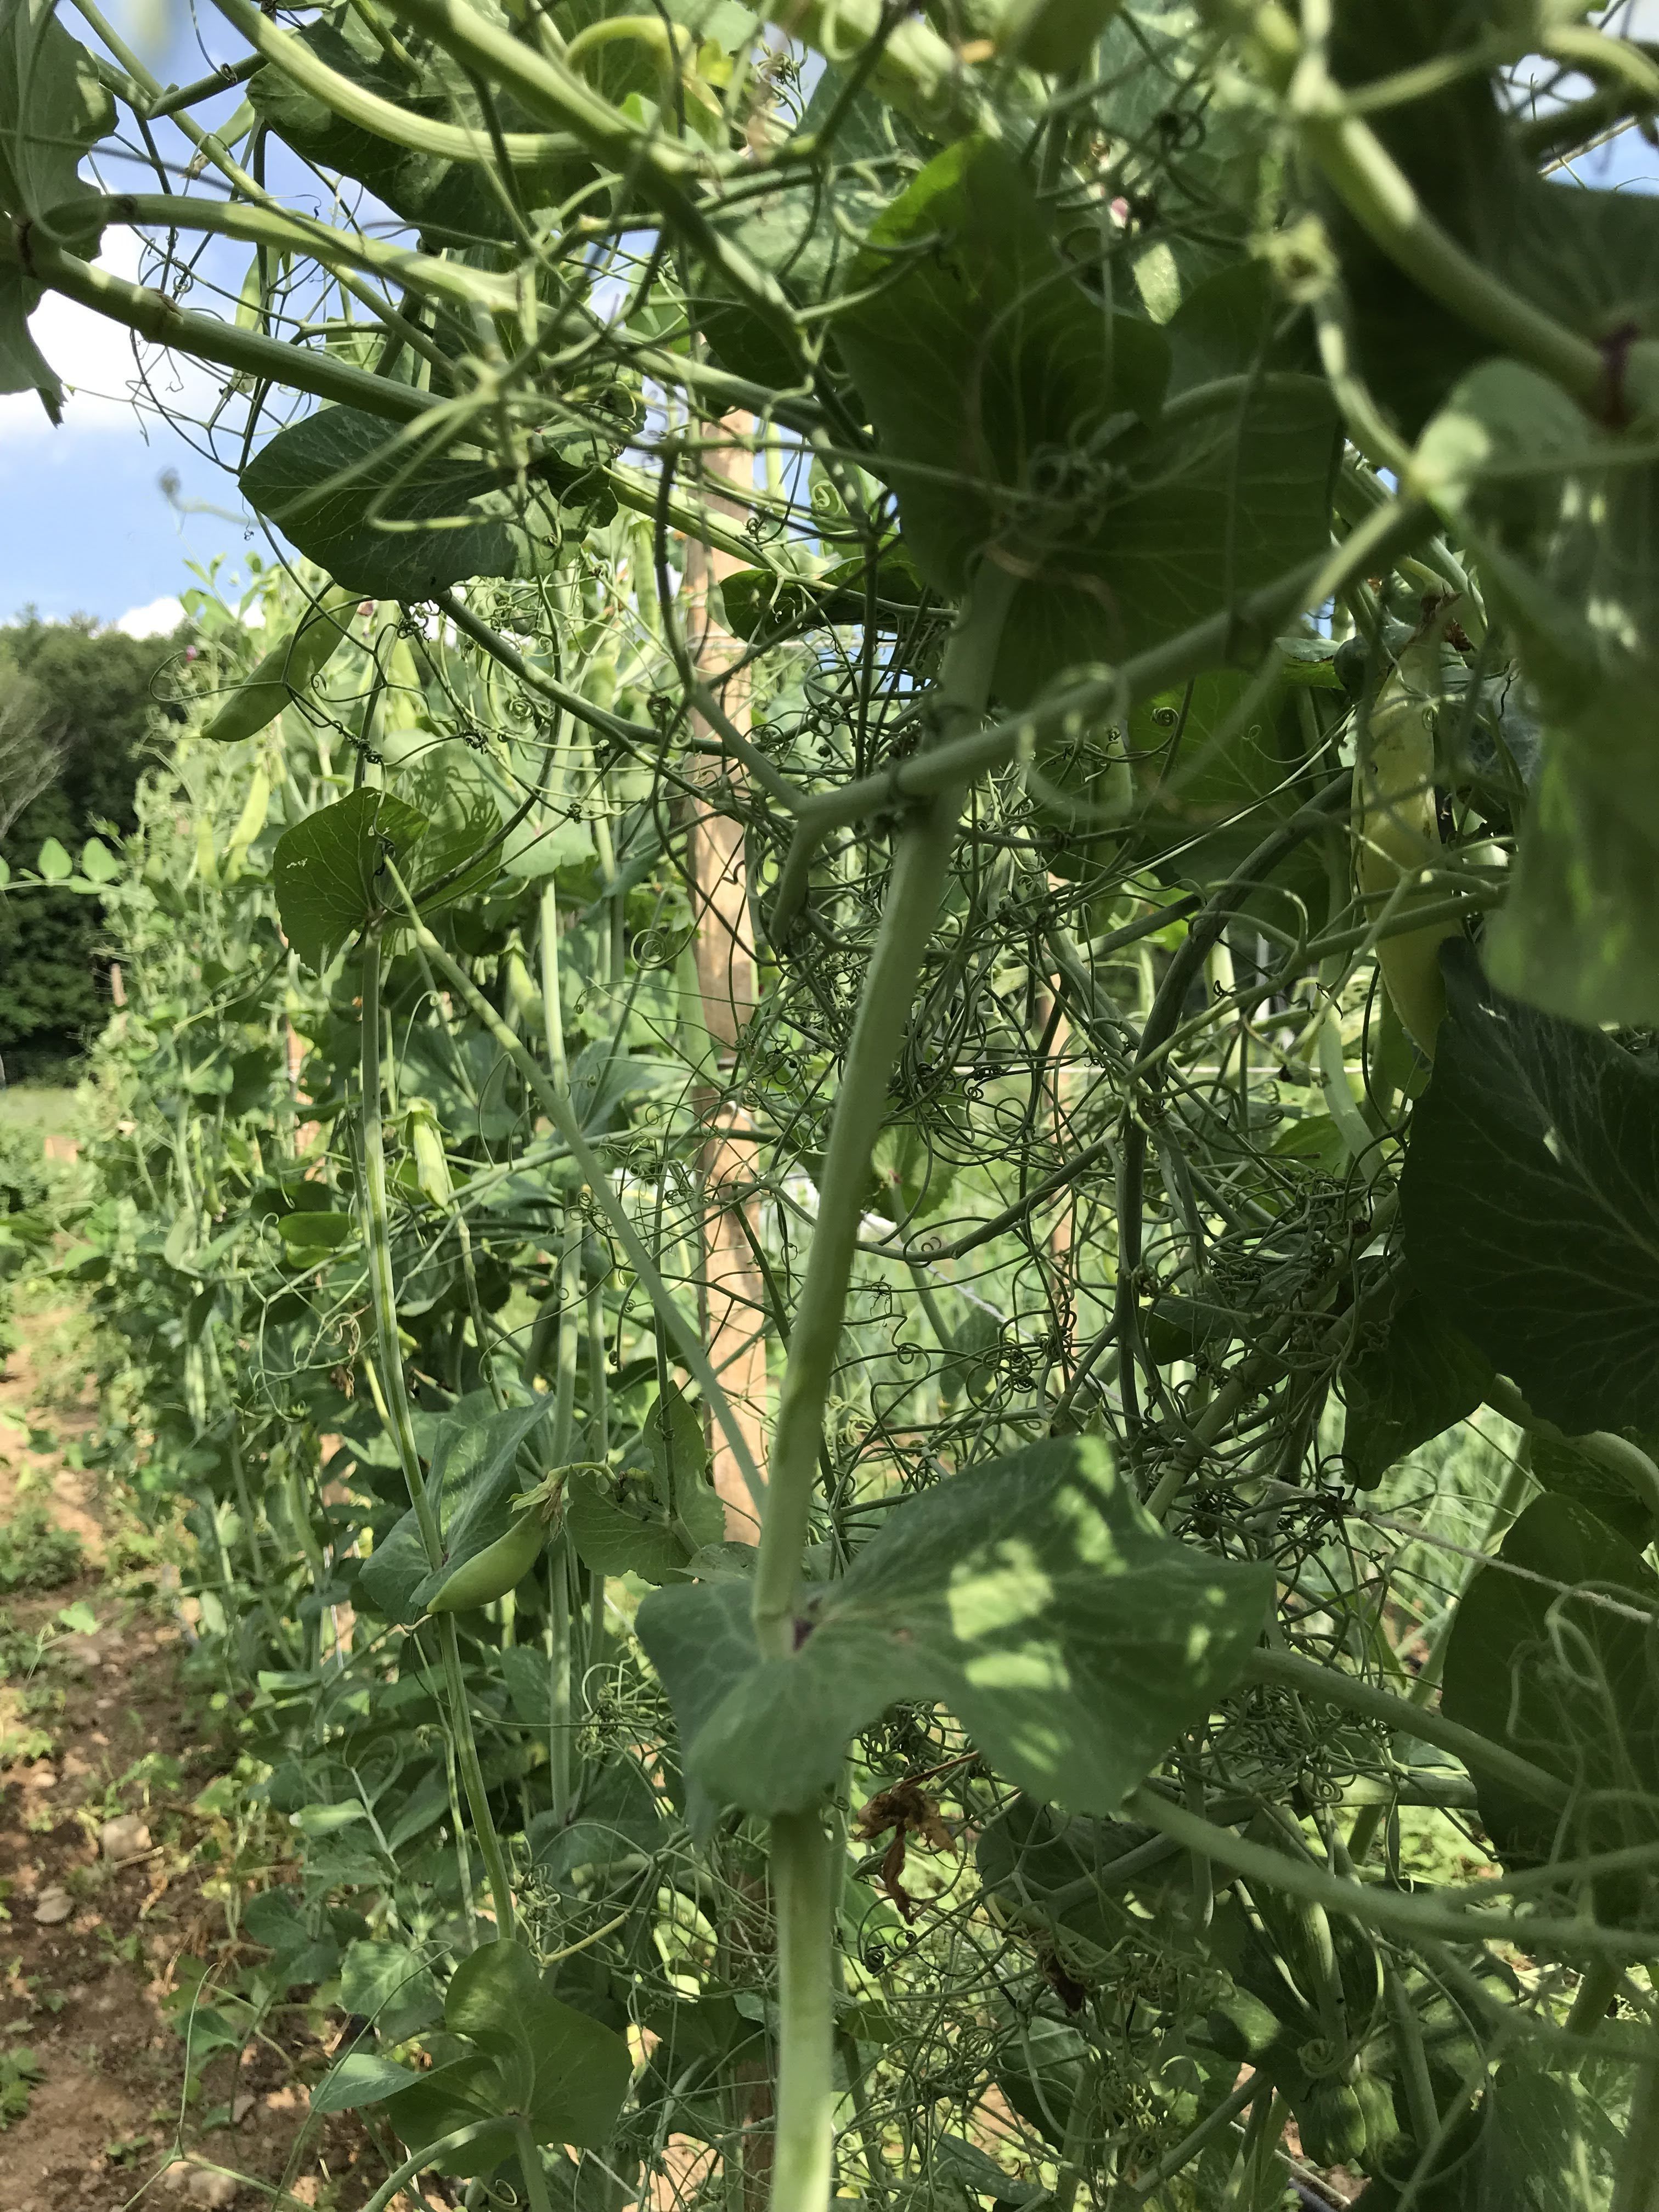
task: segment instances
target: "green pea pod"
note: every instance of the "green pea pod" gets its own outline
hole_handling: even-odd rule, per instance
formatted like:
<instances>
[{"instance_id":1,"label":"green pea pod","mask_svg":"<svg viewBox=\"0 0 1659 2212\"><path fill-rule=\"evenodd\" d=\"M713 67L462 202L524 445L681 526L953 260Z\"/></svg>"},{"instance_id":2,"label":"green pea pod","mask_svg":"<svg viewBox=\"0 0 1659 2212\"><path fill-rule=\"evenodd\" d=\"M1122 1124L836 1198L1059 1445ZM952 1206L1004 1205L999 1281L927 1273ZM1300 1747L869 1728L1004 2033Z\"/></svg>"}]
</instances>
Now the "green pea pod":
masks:
<instances>
[{"instance_id":1,"label":"green pea pod","mask_svg":"<svg viewBox=\"0 0 1659 2212\"><path fill-rule=\"evenodd\" d=\"M1434 793L1433 699L1440 684L1438 647L1433 642L1409 645L1385 683L1361 731L1354 804L1358 846L1358 872L1360 889L1378 903L1394 895L1403 879L1413 884L1425 866L1439 858L1440 843ZM1431 1060L1445 1008L1444 988L1437 960L1441 943L1461 933L1458 923L1449 921L1382 939L1376 950L1384 987L1403 1026ZM1395 911L1407 915L1443 894L1429 887L1406 890Z\"/></svg>"},{"instance_id":2,"label":"green pea pod","mask_svg":"<svg viewBox=\"0 0 1659 2212\"><path fill-rule=\"evenodd\" d=\"M1015 0L998 28L996 42L1000 53L1012 56L1030 67L1049 74L1080 68L1089 58L1108 23L1117 12L1121 0Z\"/></svg>"},{"instance_id":3,"label":"green pea pod","mask_svg":"<svg viewBox=\"0 0 1659 2212\"><path fill-rule=\"evenodd\" d=\"M201 734L216 742L233 742L255 735L270 723L296 693L303 690L319 675L346 636L345 611L359 604L362 594L337 588L327 593L298 625L270 648L236 690L224 702Z\"/></svg>"},{"instance_id":4,"label":"green pea pod","mask_svg":"<svg viewBox=\"0 0 1659 2212\"><path fill-rule=\"evenodd\" d=\"M441 1131L430 1107L422 1101L412 1102L409 1110L408 1125L418 1188L435 1206L447 1207L452 1200L453 1189Z\"/></svg>"},{"instance_id":5,"label":"green pea pod","mask_svg":"<svg viewBox=\"0 0 1659 2212\"><path fill-rule=\"evenodd\" d=\"M1364 2111L1358 2095L1351 2085L1332 2080L1316 2081L1294 2106L1304 2153L1313 2164L1322 2167L1349 2163L1364 2153L1368 2139Z\"/></svg>"},{"instance_id":6,"label":"green pea pod","mask_svg":"<svg viewBox=\"0 0 1659 2212\"><path fill-rule=\"evenodd\" d=\"M544 1018L543 997L532 977L521 953L515 948L510 948L506 955L504 973L507 994L509 1003L520 1026L538 1033Z\"/></svg>"},{"instance_id":7,"label":"green pea pod","mask_svg":"<svg viewBox=\"0 0 1659 2212\"><path fill-rule=\"evenodd\" d=\"M544 1546L550 1524L538 1505L523 1511L502 1536L459 1565L444 1582L427 1606L429 1613L460 1611L479 1607L507 1595L535 1565Z\"/></svg>"}]
</instances>

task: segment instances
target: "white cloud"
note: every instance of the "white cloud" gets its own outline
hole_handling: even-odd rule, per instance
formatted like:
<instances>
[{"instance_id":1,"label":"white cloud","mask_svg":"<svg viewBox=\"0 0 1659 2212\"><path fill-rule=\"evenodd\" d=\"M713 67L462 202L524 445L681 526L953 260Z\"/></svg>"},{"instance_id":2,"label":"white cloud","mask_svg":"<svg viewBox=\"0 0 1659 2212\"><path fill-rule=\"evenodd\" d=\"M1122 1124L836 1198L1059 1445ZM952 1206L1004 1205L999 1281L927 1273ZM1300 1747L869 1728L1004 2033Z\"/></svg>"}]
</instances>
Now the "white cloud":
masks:
<instances>
[{"instance_id":1,"label":"white cloud","mask_svg":"<svg viewBox=\"0 0 1659 2212\"><path fill-rule=\"evenodd\" d=\"M30 335L67 390L60 432L137 434L139 426L132 399L140 380L133 335L125 325L47 290L29 321ZM144 346L154 386L164 400L195 413L212 405L220 388L218 378ZM51 436L54 430L38 395L32 392L0 396L0 443ZM140 277L143 241L129 228L113 227L104 233L97 265L134 283Z\"/></svg>"},{"instance_id":2,"label":"white cloud","mask_svg":"<svg viewBox=\"0 0 1659 2212\"><path fill-rule=\"evenodd\" d=\"M184 608L177 596L167 595L127 611L115 622L114 628L130 637L141 638L171 632L184 617Z\"/></svg>"}]
</instances>

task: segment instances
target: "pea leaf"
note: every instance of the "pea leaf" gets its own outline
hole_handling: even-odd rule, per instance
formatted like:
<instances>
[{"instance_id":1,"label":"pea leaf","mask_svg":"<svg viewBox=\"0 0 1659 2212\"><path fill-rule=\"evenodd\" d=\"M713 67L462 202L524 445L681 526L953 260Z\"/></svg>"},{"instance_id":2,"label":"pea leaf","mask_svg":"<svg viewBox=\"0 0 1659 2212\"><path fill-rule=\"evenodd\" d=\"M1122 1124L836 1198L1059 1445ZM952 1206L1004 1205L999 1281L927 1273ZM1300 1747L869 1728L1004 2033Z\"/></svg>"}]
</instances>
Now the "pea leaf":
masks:
<instances>
[{"instance_id":1,"label":"pea leaf","mask_svg":"<svg viewBox=\"0 0 1659 2212\"><path fill-rule=\"evenodd\" d=\"M1638 1552L1645 1549L1655 1535L1654 1517L1646 1502L1618 1472L1570 1439L1540 1431L1530 1434L1532 1472L1542 1488L1553 1495L1570 1499L1596 1515ZM1645 1444L1651 1455L1651 1439Z\"/></svg>"},{"instance_id":2,"label":"pea leaf","mask_svg":"<svg viewBox=\"0 0 1659 2212\"><path fill-rule=\"evenodd\" d=\"M455 1970L446 2000L445 2024L452 2033L465 2037L491 2057L509 2105L528 2114L537 2142L593 2146L606 2141L629 2086L632 2062L623 2037L558 1998L527 1952L516 1942L497 1941L476 1951Z\"/></svg>"},{"instance_id":3,"label":"pea leaf","mask_svg":"<svg viewBox=\"0 0 1659 2212\"><path fill-rule=\"evenodd\" d=\"M1659 1023L1659 978L1648 952L1659 923L1659 801L1650 771L1650 709L1659 669L1659 468L1624 465L1618 437L1598 428L1548 380L1515 362L1487 362L1461 382L1419 442L1419 479L1477 555L1488 598L1510 632L1546 722L1545 761L1524 821L1513 891L1490 926L1487 959L1493 978L1518 995L1583 1022Z\"/></svg>"},{"instance_id":4,"label":"pea leaf","mask_svg":"<svg viewBox=\"0 0 1659 2212\"><path fill-rule=\"evenodd\" d=\"M1006 151L967 140L934 159L875 227L850 281L866 289L896 266L900 273L872 298L852 301L834 324L837 343L871 414L886 473L898 493L906 544L925 580L944 593L959 594L971 560L988 546L1023 579L1006 625L994 686L1005 703L1019 704L1069 664L1117 658L1166 637L1319 550L1326 542L1337 423L1328 389L1313 376L1261 377L1213 406L1194 402L1166 424L1157 418L1170 368L1169 340L1146 319L1108 310L1060 254L1023 173Z\"/></svg>"},{"instance_id":5,"label":"pea leaf","mask_svg":"<svg viewBox=\"0 0 1659 2212\"><path fill-rule=\"evenodd\" d=\"M306 964L321 974L381 902L375 880L389 848L408 878L407 855L427 830L426 817L390 793L364 786L285 831L274 850L272 870L280 919L287 940Z\"/></svg>"},{"instance_id":6,"label":"pea leaf","mask_svg":"<svg viewBox=\"0 0 1659 2212\"><path fill-rule=\"evenodd\" d=\"M1482 1403L1492 1370L1475 1346L1409 1285L1398 1292L1378 1322L1369 1323L1342 1367L1341 1382L1346 1413L1343 1459L1351 1478L1364 1488L1375 1488L1389 1466L1474 1412Z\"/></svg>"},{"instance_id":7,"label":"pea leaf","mask_svg":"<svg viewBox=\"0 0 1659 2212\"><path fill-rule=\"evenodd\" d=\"M550 1813L536 1816L528 1834L536 1863L550 1881L561 1881L584 1867L603 1868L617 1859L653 1850L665 1824L663 1808L634 1757L623 1752L611 1760L585 1786L579 1811L567 1826ZM515 1655L504 1652L503 1661Z\"/></svg>"},{"instance_id":8,"label":"pea leaf","mask_svg":"<svg viewBox=\"0 0 1659 2212\"><path fill-rule=\"evenodd\" d=\"M1134 315L1105 313L1061 257L1024 172L1000 145L969 137L934 157L878 221L848 277L852 297L833 324L837 347L853 374L898 481L907 542L926 580L952 595L961 590L971 557L998 527L998 495L1028 486L1034 463L1098 428L1115 408L1155 415L1168 377L1168 345L1153 326ZM961 486L928 481L931 466L969 472ZM877 297L861 301L856 294L890 278Z\"/></svg>"},{"instance_id":9,"label":"pea leaf","mask_svg":"<svg viewBox=\"0 0 1659 2212\"><path fill-rule=\"evenodd\" d=\"M1659 988L1650 950L1659 939L1659 845L1632 808L1616 799L1583 763L1576 747L1553 738L1525 817L1510 895L1488 926L1486 957L1495 981L1532 1002L1581 1021L1650 1025L1659 1020Z\"/></svg>"},{"instance_id":10,"label":"pea leaf","mask_svg":"<svg viewBox=\"0 0 1659 2212\"><path fill-rule=\"evenodd\" d=\"M88 52L61 27L52 0L0 0L0 210L20 223L50 216L52 235L76 252L94 258L101 229L101 195L78 176L79 158L114 126L114 107ZM60 421L64 394L58 378L34 343L27 326L43 291L19 265L0 266L0 394L36 390L54 426Z\"/></svg>"},{"instance_id":11,"label":"pea leaf","mask_svg":"<svg viewBox=\"0 0 1659 2212\"><path fill-rule=\"evenodd\" d=\"M52 0L0 0L0 208L16 218L35 221L49 216L52 237L77 253L93 253L101 228L101 194L77 174L80 158L115 125L114 102L99 78L91 55L62 28Z\"/></svg>"},{"instance_id":12,"label":"pea leaf","mask_svg":"<svg viewBox=\"0 0 1659 2212\"><path fill-rule=\"evenodd\" d=\"M659 1498L671 1507L698 1547L720 1542L725 1533L724 1508L712 1482L710 1455L700 1414L672 1380L645 1420L642 1432L656 1478Z\"/></svg>"},{"instance_id":13,"label":"pea leaf","mask_svg":"<svg viewBox=\"0 0 1659 2212\"><path fill-rule=\"evenodd\" d=\"M417 1953L401 1942L367 1940L354 1941L346 1950L341 1967L341 2006L349 2013L369 2018L384 2042L396 2043L433 2024L441 2015L441 2006L430 1968Z\"/></svg>"},{"instance_id":14,"label":"pea leaf","mask_svg":"<svg viewBox=\"0 0 1659 2212\"><path fill-rule=\"evenodd\" d=\"M319 2114L347 2111L378 2104L419 2082L420 2075L410 2069L371 2053L355 2051L348 2054L310 2094L309 2110Z\"/></svg>"},{"instance_id":15,"label":"pea leaf","mask_svg":"<svg viewBox=\"0 0 1659 2212\"><path fill-rule=\"evenodd\" d=\"M594 1469L574 1469L567 1483L566 1523L571 1540L585 1565L596 1572L614 1576L632 1572L653 1583L665 1583L684 1571L695 1548L681 1540L666 1509L636 1476L631 1479L626 1472L614 1485Z\"/></svg>"},{"instance_id":16,"label":"pea leaf","mask_svg":"<svg viewBox=\"0 0 1659 2212\"><path fill-rule=\"evenodd\" d=\"M349 1212L306 1211L291 1212L280 1218L277 1227L287 1256L306 1266L313 1265L321 1254L340 1249L351 1241L356 1231L356 1223Z\"/></svg>"},{"instance_id":17,"label":"pea leaf","mask_svg":"<svg viewBox=\"0 0 1659 2212\"><path fill-rule=\"evenodd\" d=\"M357 1580L369 1602L391 1621L410 1626L420 1618L419 1608L413 1606L413 1593L430 1573L430 1565L416 1516L411 1509L395 1522L385 1536L377 1538L371 1555L362 1568Z\"/></svg>"},{"instance_id":18,"label":"pea leaf","mask_svg":"<svg viewBox=\"0 0 1659 2212\"><path fill-rule=\"evenodd\" d=\"M451 232L459 244L514 235L501 196L477 164L414 152L343 118L273 65L266 65L249 81L248 97L258 116L305 159L364 182L384 204L429 235ZM427 49L414 82L393 64L356 19L349 12L336 21L295 26L289 32L339 76L418 116L448 124L465 120L482 133L485 126L475 89L442 52ZM562 162L542 171L519 170L515 180L532 207L564 198L574 173ZM510 98L497 92L497 112L506 128L525 128Z\"/></svg>"},{"instance_id":19,"label":"pea leaf","mask_svg":"<svg viewBox=\"0 0 1659 2212\"><path fill-rule=\"evenodd\" d=\"M54 426L60 422L64 392L58 378L34 343L27 327L28 319L42 295L42 288L15 267L0 267L0 394L37 391Z\"/></svg>"},{"instance_id":20,"label":"pea leaf","mask_svg":"<svg viewBox=\"0 0 1659 2212\"><path fill-rule=\"evenodd\" d=\"M1654 1316L1659 1310L1659 1074L1595 1030L1584 1030L1504 995L1483 978L1472 950L1455 942L1442 952L1449 1004L1431 1084L1414 1109L1401 1194L1405 1253L1414 1285L1430 1306L1515 1381L1535 1411L1571 1434L1600 1428L1659 1430L1659 1369L1652 1357Z\"/></svg>"},{"instance_id":21,"label":"pea leaf","mask_svg":"<svg viewBox=\"0 0 1659 2212\"><path fill-rule=\"evenodd\" d=\"M252 506L346 588L379 598L416 602L471 576L511 577L534 565L530 531L550 527L540 487L544 481L574 492L610 454L593 440L574 457L548 446L531 465L529 485L518 488L514 474L474 451L459 453L434 447L428 432L396 426L354 409L333 405L305 417L270 439L240 476L241 489Z\"/></svg>"},{"instance_id":22,"label":"pea leaf","mask_svg":"<svg viewBox=\"0 0 1659 2212\"><path fill-rule=\"evenodd\" d=\"M444 1556L438 1568L430 1567L412 1506L382 1544L377 1544L362 1575L373 1599L390 1618L407 1625L421 1619L428 1602L455 1569L504 1534L514 1518L511 1498L526 1486L516 1468L520 1448L548 1413L543 1401L497 1412L487 1394L477 1393L465 1400L439 1421L434 1433L428 1487L439 1513Z\"/></svg>"},{"instance_id":23,"label":"pea leaf","mask_svg":"<svg viewBox=\"0 0 1659 2212\"><path fill-rule=\"evenodd\" d=\"M643 1464L626 1465L614 1480L596 1468L573 1469L568 1486L567 1525L580 1556L591 1569L606 1574L635 1573L657 1585L680 1578L695 1557L721 1540L725 1532L724 1508L711 1480L709 1455L700 1415L672 1382L645 1420L641 1438Z\"/></svg>"},{"instance_id":24,"label":"pea leaf","mask_svg":"<svg viewBox=\"0 0 1659 2212\"><path fill-rule=\"evenodd\" d=\"M501 2086L489 2055L476 2051L415 2076L411 2086L386 2100L386 2115L405 2143L419 2148L478 2121L495 2121L473 2142L435 2161L438 2170L463 2179L490 2175L516 2151L518 2137L513 2120L505 2115Z\"/></svg>"},{"instance_id":25,"label":"pea leaf","mask_svg":"<svg viewBox=\"0 0 1659 2212\"><path fill-rule=\"evenodd\" d=\"M1167 878L1206 890L1225 879L1252 850L1273 817L1286 818L1314 794L1300 714L1290 680L1294 663L1261 696L1250 676L1231 669L1206 672L1186 686L1144 702L1130 712L1126 750L1141 793L1139 850ZM1299 844L1242 908L1283 927L1297 927L1308 911L1318 912L1328 877L1317 840ZM1087 732L1079 743L1083 763L1103 758L1097 737Z\"/></svg>"},{"instance_id":26,"label":"pea leaf","mask_svg":"<svg viewBox=\"0 0 1659 2212\"><path fill-rule=\"evenodd\" d=\"M1447 1647L1442 1704L1448 1716L1506 1744L1571 1785L1574 1802L1564 1815L1480 1773L1476 1778L1481 1818L1507 1864L1547 1863L1552 1856L1653 1840L1655 1796L1659 1793L1659 1696L1654 1688L1655 1631L1649 1620L1659 1604L1659 1582L1636 1552L1597 1516L1565 1498L1547 1496L1530 1504L1505 1538L1497 1562L1481 1568L1462 1597ZM1597 1882L1598 1910L1616 1910L1625 1885L1620 1880Z\"/></svg>"},{"instance_id":27,"label":"pea leaf","mask_svg":"<svg viewBox=\"0 0 1659 2212\"><path fill-rule=\"evenodd\" d=\"M899 1507L842 1579L804 1601L792 1657L763 1660L753 1638L748 1590L740 1583L702 1584L654 1592L640 1608L639 1633L673 1701L684 1752L692 1824L706 1832L722 1804L766 1814L805 1808L836 1778L847 1740L899 1698L945 1702L998 1769L1032 1793L1086 1811L1112 1813L1180 1732L1206 1711L1241 1666L1261 1626L1272 1585L1266 1568L1213 1560L1166 1538L1117 1478L1103 1440L1075 1437L1039 1443L981 1472L957 1477Z\"/></svg>"}]
</instances>

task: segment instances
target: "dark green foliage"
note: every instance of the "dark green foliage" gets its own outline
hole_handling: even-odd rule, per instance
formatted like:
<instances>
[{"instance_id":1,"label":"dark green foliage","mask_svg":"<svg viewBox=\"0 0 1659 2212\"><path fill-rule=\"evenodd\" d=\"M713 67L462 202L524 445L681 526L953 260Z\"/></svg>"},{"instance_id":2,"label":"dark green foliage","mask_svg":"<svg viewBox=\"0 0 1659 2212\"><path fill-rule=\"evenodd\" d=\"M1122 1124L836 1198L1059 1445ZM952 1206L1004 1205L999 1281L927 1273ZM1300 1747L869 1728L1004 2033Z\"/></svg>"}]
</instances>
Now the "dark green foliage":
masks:
<instances>
[{"instance_id":1,"label":"dark green foliage","mask_svg":"<svg viewBox=\"0 0 1659 2212\"><path fill-rule=\"evenodd\" d=\"M42 737L61 759L52 786L23 810L0 840L0 855L15 872L33 867L43 842L55 836L74 855L104 822L125 832L134 825L134 789L147 760L166 742L156 708L168 690L163 673L179 649L173 640L129 638L83 620L54 624L31 616L0 631L0 685L21 678L38 696ZM51 1073L77 1056L106 1017L109 1007L106 933L98 900L49 890L24 897L0 896L0 1054L11 1081Z\"/></svg>"},{"instance_id":2,"label":"dark green foliage","mask_svg":"<svg viewBox=\"0 0 1659 2212\"><path fill-rule=\"evenodd\" d=\"M1599 1428L1659 1430L1659 1368L1646 1357L1659 1291L1659 1073L1603 1036L1503 996L1485 981L1471 949L1454 944L1443 955L1449 1001L1432 1082L1417 1109L1401 1198L1407 1256L1417 1290L1517 1384L1534 1410L1572 1434Z\"/></svg>"},{"instance_id":3,"label":"dark green foliage","mask_svg":"<svg viewBox=\"0 0 1659 2212\"><path fill-rule=\"evenodd\" d=\"M1659 1578L1603 1519L1568 1498L1549 1496L1534 1502L1506 1537L1498 1560L1480 1570L1460 1608L1447 1653L1443 1706L1451 1716L1519 1750L1570 1784L1571 1796L1565 1818L1571 1856L1651 1841L1656 1833L1653 1800L1659 1785L1659 1690L1656 1690L1654 1610ZM1498 1783L1481 1782L1481 1817L1508 1863L1543 1863L1559 1850L1561 1818ZM1614 1875L1595 1885L1604 1911L1628 1906L1627 1885Z\"/></svg>"},{"instance_id":4,"label":"dark green foliage","mask_svg":"<svg viewBox=\"0 0 1659 2212\"><path fill-rule=\"evenodd\" d=\"M295 1990L356 2014L313 2110L366 2112L378 2147L543 2212L611 2212L677 2191L773 2212L1141 2203L1159 2212L1277 2212L1289 2144L1380 2212L1647 2212L1659 2150L1649 1964L1659 1911L1655 1531L1659 1427L1659 808L1653 771L1659 409L1653 204L1547 182L1507 71L1534 47L1596 79L1595 128L1650 105L1652 61L1564 0L1255 8L1085 0L794 9L816 82L734 4L327 7L304 27L220 0L262 56L232 150L312 161L343 209L290 208L283 161L125 203L188 300L194 219L249 250L235 313L177 331L226 373L212 432L304 568L256 576L266 653L204 592L178 763L142 787L118 917L131 997L97 1054L105 1106L58 1265L115 1346L103 1463L186 1535L197 1670L243 1731L247 1828L294 1838L294 1876L248 1905L241 1988L179 1987L201 2051L246 2046ZM0 41L0 202L21 260L0 311L0 366L25 373L26 253L73 289L38 200L72 183L91 64L28 0L0 0L0 25L42 72L33 105Z\"/></svg>"}]
</instances>

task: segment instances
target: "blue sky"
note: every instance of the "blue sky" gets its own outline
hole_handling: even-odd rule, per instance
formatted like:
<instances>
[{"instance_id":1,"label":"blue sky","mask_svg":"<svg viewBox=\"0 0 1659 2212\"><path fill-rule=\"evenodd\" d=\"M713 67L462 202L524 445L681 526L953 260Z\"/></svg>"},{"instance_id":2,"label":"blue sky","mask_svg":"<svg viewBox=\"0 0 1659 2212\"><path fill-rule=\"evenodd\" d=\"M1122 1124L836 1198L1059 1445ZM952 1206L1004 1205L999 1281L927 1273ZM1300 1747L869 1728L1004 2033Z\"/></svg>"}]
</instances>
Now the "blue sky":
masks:
<instances>
[{"instance_id":1,"label":"blue sky","mask_svg":"<svg viewBox=\"0 0 1659 2212\"><path fill-rule=\"evenodd\" d=\"M234 479L152 413L141 418L125 396L135 368L126 336L97 317L49 297L33 323L37 342L71 391L62 427L54 430L32 393L0 398L0 623L32 604L50 618L78 612L134 629L167 626L178 593L190 580L185 564L222 556L231 574L244 573L246 554L264 543L242 510ZM148 26L131 0L107 10L164 82L195 81L218 56L240 52L241 42L207 9L193 21L178 0L151 0ZM1583 164L1582 180L1597 186L1659 191L1659 155L1632 131ZM103 258L123 275L137 275L137 243L130 232L106 235ZM189 382L173 396L188 411L207 411L217 396L217 381L185 371ZM1641 0L1630 29L1659 29L1659 0ZM227 117L240 94L196 111L204 121ZM215 266L235 285L240 266L221 256ZM64 27L80 31L71 0L64 0ZM118 167L106 167L107 187L119 190L125 179ZM161 487L166 476L177 477L172 501Z\"/></svg>"},{"instance_id":2,"label":"blue sky","mask_svg":"<svg viewBox=\"0 0 1659 2212\"><path fill-rule=\"evenodd\" d=\"M70 390L62 428L53 430L34 394L0 397L0 623L32 604L52 618L82 611L106 623L173 598L189 582L185 563L222 555L238 565L250 544L234 482L155 416L142 421L125 396L135 370L125 334L65 302L47 298L33 320L35 340ZM240 52L241 41L206 6L198 26L179 0L149 5L118 0L105 12L163 82L197 81L220 55ZM124 276L137 276L137 241L128 234L106 234L103 260ZM169 471L177 474L177 500L224 509L224 514L176 512L160 483ZM240 95L230 95L198 112L204 120L228 115ZM106 188L119 191L128 180L118 164L103 169ZM60 15L71 36L86 33L67 0Z\"/></svg>"}]
</instances>

